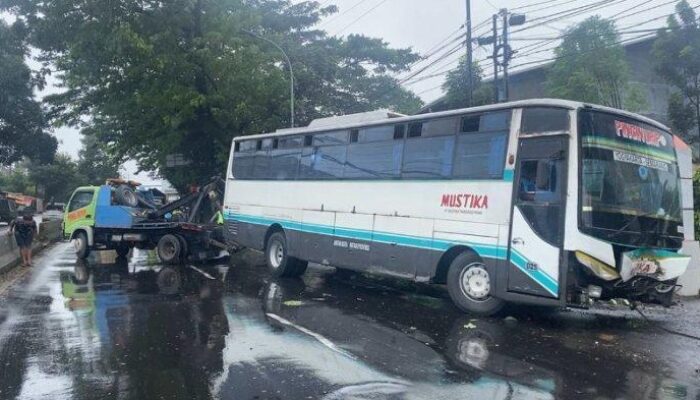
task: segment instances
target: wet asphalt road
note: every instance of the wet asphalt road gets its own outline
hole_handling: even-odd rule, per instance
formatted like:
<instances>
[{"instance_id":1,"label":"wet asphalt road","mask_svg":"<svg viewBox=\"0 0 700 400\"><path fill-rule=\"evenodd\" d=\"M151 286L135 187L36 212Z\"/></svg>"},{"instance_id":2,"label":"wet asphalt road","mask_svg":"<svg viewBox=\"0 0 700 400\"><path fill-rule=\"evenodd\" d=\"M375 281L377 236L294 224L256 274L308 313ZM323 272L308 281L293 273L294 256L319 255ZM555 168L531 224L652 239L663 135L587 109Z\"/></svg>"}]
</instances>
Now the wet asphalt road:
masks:
<instances>
[{"instance_id":1,"label":"wet asphalt road","mask_svg":"<svg viewBox=\"0 0 700 400\"><path fill-rule=\"evenodd\" d=\"M59 244L36 259L36 267L0 299L0 399L519 399L587 398L596 399L700 399L700 343L662 332L659 326L699 334L700 302L694 301L672 310L647 310L651 323L628 311L566 312L541 314L533 311L513 311L514 318L476 318L458 313L439 288L396 281L338 274L331 268L311 267L302 280L273 280L268 276L259 257L253 253L236 256L227 263L163 269L149 253L137 252L126 262L105 258L77 264L67 244Z\"/></svg>"}]
</instances>

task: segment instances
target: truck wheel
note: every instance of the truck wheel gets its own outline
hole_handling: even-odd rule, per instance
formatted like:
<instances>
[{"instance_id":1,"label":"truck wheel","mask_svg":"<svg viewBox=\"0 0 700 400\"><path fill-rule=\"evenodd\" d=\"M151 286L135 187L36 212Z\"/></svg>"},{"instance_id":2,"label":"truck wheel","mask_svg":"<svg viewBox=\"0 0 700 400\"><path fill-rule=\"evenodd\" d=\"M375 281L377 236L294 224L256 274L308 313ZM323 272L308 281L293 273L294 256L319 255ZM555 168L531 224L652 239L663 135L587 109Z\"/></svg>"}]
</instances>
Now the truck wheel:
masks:
<instances>
[{"instance_id":1,"label":"truck wheel","mask_svg":"<svg viewBox=\"0 0 700 400\"><path fill-rule=\"evenodd\" d=\"M447 277L447 286L449 294L455 305L463 311L481 315L491 315L495 314L501 310L506 303L502 300L492 296L493 286L493 279L488 269L480 258L474 254L469 252L464 252L456 257L450 265Z\"/></svg>"},{"instance_id":2,"label":"truck wheel","mask_svg":"<svg viewBox=\"0 0 700 400\"><path fill-rule=\"evenodd\" d=\"M167 234L162 237L159 241L157 245L157 252L158 256L163 263L168 264L173 264L177 263L180 259L182 252L182 247L180 242L175 235Z\"/></svg>"},{"instance_id":3,"label":"truck wheel","mask_svg":"<svg viewBox=\"0 0 700 400\"><path fill-rule=\"evenodd\" d=\"M176 235L180 243L181 247L181 252L180 250L181 258L183 260L187 258L189 254L189 251L187 242L184 236L180 235Z\"/></svg>"},{"instance_id":4,"label":"truck wheel","mask_svg":"<svg viewBox=\"0 0 700 400\"><path fill-rule=\"evenodd\" d=\"M275 232L269 238L266 246L265 255L266 262L272 275L276 277L296 277L302 275L306 270L308 263L304 261L288 256L288 250L285 235L281 232Z\"/></svg>"},{"instance_id":5,"label":"truck wheel","mask_svg":"<svg viewBox=\"0 0 700 400\"><path fill-rule=\"evenodd\" d=\"M119 185L115 190L115 198L117 202L123 205L131 207L138 207L138 199L133 189L127 185Z\"/></svg>"},{"instance_id":6,"label":"truck wheel","mask_svg":"<svg viewBox=\"0 0 700 400\"><path fill-rule=\"evenodd\" d=\"M88 257L89 253L89 246L87 237L86 233L81 231L77 233L74 237L72 241L74 246L76 256L80 259L84 259Z\"/></svg>"},{"instance_id":7,"label":"truck wheel","mask_svg":"<svg viewBox=\"0 0 700 400\"><path fill-rule=\"evenodd\" d=\"M118 246L115 250L117 254L117 256L121 258L125 258L128 256L130 249L127 245L120 245L122 246Z\"/></svg>"},{"instance_id":8,"label":"truck wheel","mask_svg":"<svg viewBox=\"0 0 700 400\"><path fill-rule=\"evenodd\" d=\"M182 278L179 271L171 267L164 267L159 271L156 279L157 285L161 294L166 295L174 295L179 293L182 282Z\"/></svg>"}]
</instances>

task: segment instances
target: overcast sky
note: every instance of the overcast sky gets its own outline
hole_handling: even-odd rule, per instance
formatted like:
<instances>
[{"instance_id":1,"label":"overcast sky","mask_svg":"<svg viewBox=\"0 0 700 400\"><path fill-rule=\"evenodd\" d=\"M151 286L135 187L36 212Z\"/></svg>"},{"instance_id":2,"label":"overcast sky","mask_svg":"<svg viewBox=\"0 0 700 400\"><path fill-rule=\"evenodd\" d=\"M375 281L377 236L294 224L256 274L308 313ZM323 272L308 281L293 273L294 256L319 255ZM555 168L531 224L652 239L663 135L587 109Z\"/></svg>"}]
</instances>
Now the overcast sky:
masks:
<instances>
[{"instance_id":1,"label":"overcast sky","mask_svg":"<svg viewBox=\"0 0 700 400\"><path fill-rule=\"evenodd\" d=\"M336 4L340 9L339 13L321 22L319 26L331 34L344 35L355 33L382 38L394 47L409 47L422 55L431 54L436 49L447 44L445 48L412 67L412 73L424 70L406 82L405 86L419 95L424 101L429 102L440 96L444 73L454 67L465 52L464 48L458 48L459 41L451 42L464 32L459 30L465 19L465 0L320 0L323 5ZM525 14L529 22L520 27L511 27L511 42L514 49L521 49L511 63L514 69L532 67L533 63L518 67L522 63L544 62L553 55L551 50L557 43L555 39L568 26L595 14L616 19L618 28L623 31L622 40L630 40L646 34L638 30L657 28L665 25L665 16L673 12L674 3L668 0L503 0L472 0L472 22L474 37L490 35L492 15L502 8L512 9ZM60 142L60 150L76 157L81 146L78 131L68 128L61 128L54 131ZM474 58L480 62L488 77L493 69L486 58L491 52L491 48L475 48ZM562 15L573 8L583 12L579 15ZM126 171L132 175L135 167L131 162ZM700 5L700 0L690 0L691 7ZM407 78L410 73L401 73L398 78ZM149 177L139 176L141 180L148 181ZM455 52L443 58L444 53ZM48 92L57 90L49 87ZM596 9L586 10L588 6Z\"/></svg>"}]
</instances>

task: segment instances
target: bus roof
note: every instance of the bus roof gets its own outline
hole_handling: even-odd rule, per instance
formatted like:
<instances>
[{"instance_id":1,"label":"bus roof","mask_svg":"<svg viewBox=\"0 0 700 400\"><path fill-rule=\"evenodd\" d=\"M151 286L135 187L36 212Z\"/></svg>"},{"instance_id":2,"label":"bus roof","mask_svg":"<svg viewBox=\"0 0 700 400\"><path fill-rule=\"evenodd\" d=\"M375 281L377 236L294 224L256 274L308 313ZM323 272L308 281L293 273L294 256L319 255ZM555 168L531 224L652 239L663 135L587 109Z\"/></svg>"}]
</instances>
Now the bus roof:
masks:
<instances>
[{"instance_id":1,"label":"bus roof","mask_svg":"<svg viewBox=\"0 0 700 400\"><path fill-rule=\"evenodd\" d=\"M493 104L481 106L407 116L395 117L389 117L369 122L358 122L328 126L314 126L313 121L309 126L305 127L282 129L276 132L234 137L234 141L261 139L321 132L326 132L332 130L352 129L370 126L404 123L423 120L431 118L446 117L468 113L491 111L522 107L557 107L571 109L588 108L627 116L655 126L666 131L671 131L668 127L656 121L638 114L605 106L567 100L543 98L544 99L532 99Z\"/></svg>"}]
</instances>

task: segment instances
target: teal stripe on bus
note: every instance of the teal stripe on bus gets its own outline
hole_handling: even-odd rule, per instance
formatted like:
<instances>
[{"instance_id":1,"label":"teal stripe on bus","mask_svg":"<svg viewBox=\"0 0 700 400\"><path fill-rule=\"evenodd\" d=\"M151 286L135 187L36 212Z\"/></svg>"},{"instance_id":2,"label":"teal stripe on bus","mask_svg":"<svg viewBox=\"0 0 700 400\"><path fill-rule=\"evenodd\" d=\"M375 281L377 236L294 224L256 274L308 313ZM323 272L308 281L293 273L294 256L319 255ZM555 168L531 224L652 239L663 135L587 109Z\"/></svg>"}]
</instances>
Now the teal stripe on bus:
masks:
<instances>
[{"instance_id":1,"label":"teal stripe on bus","mask_svg":"<svg viewBox=\"0 0 700 400\"><path fill-rule=\"evenodd\" d=\"M240 214L228 211L224 214L226 219L259 225L269 226L273 224L279 224L285 229L344 238L385 243L437 251L445 251L456 245L466 245L473 249L482 257L507 260L508 247L473 242L457 241L420 237L384 232L376 232L365 230L308 223ZM534 280L555 297L558 293L558 282L540 269L531 270L527 268L528 260L520 253L511 249L512 256L510 261L524 273Z\"/></svg>"}]
</instances>

